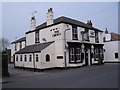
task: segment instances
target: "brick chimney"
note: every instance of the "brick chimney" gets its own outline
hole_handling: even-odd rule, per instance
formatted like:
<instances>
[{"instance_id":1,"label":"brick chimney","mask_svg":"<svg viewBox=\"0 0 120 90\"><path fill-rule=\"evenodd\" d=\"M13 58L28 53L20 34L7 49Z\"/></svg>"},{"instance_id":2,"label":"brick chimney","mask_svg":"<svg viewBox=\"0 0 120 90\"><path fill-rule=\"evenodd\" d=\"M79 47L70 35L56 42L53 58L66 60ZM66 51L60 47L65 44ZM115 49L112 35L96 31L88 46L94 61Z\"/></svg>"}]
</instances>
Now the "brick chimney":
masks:
<instances>
[{"instance_id":1,"label":"brick chimney","mask_svg":"<svg viewBox=\"0 0 120 90\"><path fill-rule=\"evenodd\" d=\"M92 25L93 25L91 20L87 20L87 23L86 24L92 27Z\"/></svg>"},{"instance_id":2,"label":"brick chimney","mask_svg":"<svg viewBox=\"0 0 120 90\"><path fill-rule=\"evenodd\" d=\"M35 30L36 28L36 20L34 16L32 16L31 19L31 29L29 30Z\"/></svg>"},{"instance_id":3,"label":"brick chimney","mask_svg":"<svg viewBox=\"0 0 120 90\"><path fill-rule=\"evenodd\" d=\"M53 12L51 7L49 10L48 8L47 17L47 25L50 25L54 23L53 16Z\"/></svg>"}]
</instances>

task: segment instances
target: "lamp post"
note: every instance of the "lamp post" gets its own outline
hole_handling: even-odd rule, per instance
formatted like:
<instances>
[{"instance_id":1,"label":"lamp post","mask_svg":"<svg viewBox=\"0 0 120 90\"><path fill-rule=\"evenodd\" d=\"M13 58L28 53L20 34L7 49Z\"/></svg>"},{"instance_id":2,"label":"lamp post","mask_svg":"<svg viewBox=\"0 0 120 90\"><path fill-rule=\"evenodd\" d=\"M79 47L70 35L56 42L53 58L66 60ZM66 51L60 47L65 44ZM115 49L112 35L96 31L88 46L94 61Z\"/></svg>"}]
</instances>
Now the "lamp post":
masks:
<instances>
[{"instance_id":1,"label":"lamp post","mask_svg":"<svg viewBox=\"0 0 120 90\"><path fill-rule=\"evenodd\" d=\"M65 69L67 69L67 68L66 55L67 50L66 41L66 31L71 30L69 28L65 30L64 33L64 41L65 45L64 50L64 57L65 57L64 61L65 65Z\"/></svg>"}]
</instances>

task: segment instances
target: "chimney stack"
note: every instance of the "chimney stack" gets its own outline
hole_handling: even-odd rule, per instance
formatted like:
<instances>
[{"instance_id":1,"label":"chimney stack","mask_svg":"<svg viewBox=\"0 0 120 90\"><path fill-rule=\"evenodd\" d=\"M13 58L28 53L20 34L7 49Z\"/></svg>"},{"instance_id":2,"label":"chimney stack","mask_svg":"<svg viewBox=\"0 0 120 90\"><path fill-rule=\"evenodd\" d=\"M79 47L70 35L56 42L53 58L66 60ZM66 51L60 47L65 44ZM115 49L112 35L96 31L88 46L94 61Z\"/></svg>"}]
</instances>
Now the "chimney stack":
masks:
<instances>
[{"instance_id":1,"label":"chimney stack","mask_svg":"<svg viewBox=\"0 0 120 90\"><path fill-rule=\"evenodd\" d=\"M105 34L108 34L108 31L106 27Z\"/></svg>"},{"instance_id":2,"label":"chimney stack","mask_svg":"<svg viewBox=\"0 0 120 90\"><path fill-rule=\"evenodd\" d=\"M51 7L49 10L48 8L47 17L47 26L53 24L54 23L53 16L53 12Z\"/></svg>"},{"instance_id":3,"label":"chimney stack","mask_svg":"<svg viewBox=\"0 0 120 90\"><path fill-rule=\"evenodd\" d=\"M32 16L31 19L31 29L29 30L35 30L36 28L36 20L34 16Z\"/></svg>"},{"instance_id":4,"label":"chimney stack","mask_svg":"<svg viewBox=\"0 0 120 90\"><path fill-rule=\"evenodd\" d=\"M92 27L92 25L93 25L91 20L87 20L87 23L86 24Z\"/></svg>"}]
</instances>

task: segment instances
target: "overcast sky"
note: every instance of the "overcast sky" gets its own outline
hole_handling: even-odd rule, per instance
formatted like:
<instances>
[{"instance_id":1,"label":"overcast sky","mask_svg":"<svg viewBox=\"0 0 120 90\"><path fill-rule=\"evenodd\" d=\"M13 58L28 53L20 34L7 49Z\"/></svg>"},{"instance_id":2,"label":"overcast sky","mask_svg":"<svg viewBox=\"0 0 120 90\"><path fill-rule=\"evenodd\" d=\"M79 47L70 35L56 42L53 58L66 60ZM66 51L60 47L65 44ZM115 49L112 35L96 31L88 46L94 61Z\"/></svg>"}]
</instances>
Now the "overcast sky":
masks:
<instances>
[{"instance_id":1,"label":"overcast sky","mask_svg":"<svg viewBox=\"0 0 120 90\"><path fill-rule=\"evenodd\" d=\"M92 20L93 24L93 26L104 31L106 27L111 32L119 33L118 32L118 3L116 2L44 2L46 3L38 2L15 2L5 2L3 3L2 4L2 33L3 37L8 38L10 42L15 40L15 37L19 38L25 36L25 32L27 32L30 28L30 19L32 15L31 13L34 11L38 11L37 12L35 15L35 16L37 20L37 25L38 25L46 21L46 14L49 7L53 8L54 14L54 18L61 17L59 16L64 16L78 20L82 21L82 22L86 23L87 20Z\"/></svg>"}]
</instances>

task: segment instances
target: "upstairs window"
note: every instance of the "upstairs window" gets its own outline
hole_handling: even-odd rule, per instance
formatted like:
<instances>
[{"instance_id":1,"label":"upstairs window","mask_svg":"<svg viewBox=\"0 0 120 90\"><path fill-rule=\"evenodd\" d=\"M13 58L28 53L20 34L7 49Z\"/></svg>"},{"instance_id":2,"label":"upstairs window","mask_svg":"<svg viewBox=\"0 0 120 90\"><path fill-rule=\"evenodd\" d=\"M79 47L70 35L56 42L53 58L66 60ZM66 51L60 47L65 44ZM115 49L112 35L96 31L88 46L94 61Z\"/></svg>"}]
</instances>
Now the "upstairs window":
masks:
<instances>
[{"instance_id":1,"label":"upstairs window","mask_svg":"<svg viewBox=\"0 0 120 90\"><path fill-rule=\"evenodd\" d=\"M15 51L17 51L17 44L15 42Z\"/></svg>"},{"instance_id":2,"label":"upstairs window","mask_svg":"<svg viewBox=\"0 0 120 90\"><path fill-rule=\"evenodd\" d=\"M89 32L88 34L89 31L86 27L84 32L82 32L82 40L85 41L89 41Z\"/></svg>"},{"instance_id":3,"label":"upstairs window","mask_svg":"<svg viewBox=\"0 0 120 90\"><path fill-rule=\"evenodd\" d=\"M36 31L35 34L35 43L39 43L39 31Z\"/></svg>"},{"instance_id":4,"label":"upstairs window","mask_svg":"<svg viewBox=\"0 0 120 90\"><path fill-rule=\"evenodd\" d=\"M22 42L20 42L20 49L22 49Z\"/></svg>"},{"instance_id":5,"label":"upstairs window","mask_svg":"<svg viewBox=\"0 0 120 90\"><path fill-rule=\"evenodd\" d=\"M77 27L78 26L72 25L72 39L74 40L78 40L78 36Z\"/></svg>"},{"instance_id":6,"label":"upstairs window","mask_svg":"<svg viewBox=\"0 0 120 90\"><path fill-rule=\"evenodd\" d=\"M96 30L95 35L95 42L98 43L99 43L98 32Z\"/></svg>"}]
</instances>

